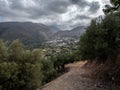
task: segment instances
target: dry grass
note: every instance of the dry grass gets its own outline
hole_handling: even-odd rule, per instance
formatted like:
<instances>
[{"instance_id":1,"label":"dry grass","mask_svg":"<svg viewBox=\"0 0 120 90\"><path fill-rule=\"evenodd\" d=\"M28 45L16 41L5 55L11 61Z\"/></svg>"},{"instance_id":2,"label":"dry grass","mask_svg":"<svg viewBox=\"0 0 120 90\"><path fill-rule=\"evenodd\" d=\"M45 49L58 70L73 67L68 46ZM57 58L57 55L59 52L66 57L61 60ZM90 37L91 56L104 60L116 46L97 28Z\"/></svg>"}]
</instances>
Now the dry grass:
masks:
<instances>
[{"instance_id":1,"label":"dry grass","mask_svg":"<svg viewBox=\"0 0 120 90\"><path fill-rule=\"evenodd\" d=\"M110 60L107 61L103 64L102 62L101 64L96 61L92 62L87 62L85 66L84 67L87 71L87 73L83 76L88 77L93 79L97 79L104 82L109 82L117 84L120 84L120 59L119 61L120 58L118 58L118 59L115 63L111 62L110 61Z\"/></svg>"}]
</instances>

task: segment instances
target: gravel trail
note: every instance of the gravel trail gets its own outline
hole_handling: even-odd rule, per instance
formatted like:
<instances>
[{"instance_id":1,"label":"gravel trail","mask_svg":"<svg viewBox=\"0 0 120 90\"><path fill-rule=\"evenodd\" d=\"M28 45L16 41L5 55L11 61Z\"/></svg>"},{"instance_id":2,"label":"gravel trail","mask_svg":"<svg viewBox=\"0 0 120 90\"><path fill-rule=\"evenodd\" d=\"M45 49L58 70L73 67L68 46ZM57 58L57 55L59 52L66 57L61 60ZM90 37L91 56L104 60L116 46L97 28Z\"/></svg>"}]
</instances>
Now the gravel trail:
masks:
<instances>
[{"instance_id":1,"label":"gravel trail","mask_svg":"<svg viewBox=\"0 0 120 90\"><path fill-rule=\"evenodd\" d=\"M84 75L87 71L83 68L81 67L87 62L81 62L83 61L79 62L78 62L71 64L66 65L66 68L69 68L68 72L64 74L56 79L47 84L43 86L40 90L120 90L120 87L119 89L115 89L111 87L105 87L100 84L100 83L90 79L91 78L84 77Z\"/></svg>"}]
</instances>

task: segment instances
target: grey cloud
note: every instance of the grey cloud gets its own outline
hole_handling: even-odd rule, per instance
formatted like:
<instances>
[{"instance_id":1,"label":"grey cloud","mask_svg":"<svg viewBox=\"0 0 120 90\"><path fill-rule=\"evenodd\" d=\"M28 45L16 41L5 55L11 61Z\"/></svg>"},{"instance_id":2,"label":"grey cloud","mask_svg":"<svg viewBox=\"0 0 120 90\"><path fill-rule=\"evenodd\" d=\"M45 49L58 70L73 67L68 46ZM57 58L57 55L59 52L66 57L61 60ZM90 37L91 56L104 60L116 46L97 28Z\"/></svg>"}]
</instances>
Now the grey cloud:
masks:
<instances>
[{"instance_id":1,"label":"grey cloud","mask_svg":"<svg viewBox=\"0 0 120 90\"><path fill-rule=\"evenodd\" d=\"M100 8L100 3L98 2L92 1L94 2L88 2L85 0L70 0L72 3L78 5L80 9L81 8L84 9L85 7L89 7L89 9L90 7L89 12L94 13Z\"/></svg>"},{"instance_id":2,"label":"grey cloud","mask_svg":"<svg viewBox=\"0 0 120 90\"><path fill-rule=\"evenodd\" d=\"M73 4L77 4L79 1L80 0L70 0Z\"/></svg>"},{"instance_id":3,"label":"grey cloud","mask_svg":"<svg viewBox=\"0 0 120 90\"><path fill-rule=\"evenodd\" d=\"M96 13L100 7L100 4L97 2L92 2L90 5L90 9L88 10L92 13Z\"/></svg>"},{"instance_id":4,"label":"grey cloud","mask_svg":"<svg viewBox=\"0 0 120 90\"><path fill-rule=\"evenodd\" d=\"M85 19L92 19L88 16L84 15L78 15L74 18L77 19L82 19L80 20Z\"/></svg>"},{"instance_id":5,"label":"grey cloud","mask_svg":"<svg viewBox=\"0 0 120 90\"><path fill-rule=\"evenodd\" d=\"M25 7L22 2L22 0L11 0L10 3L10 8L14 10L24 10L25 8Z\"/></svg>"},{"instance_id":6,"label":"grey cloud","mask_svg":"<svg viewBox=\"0 0 120 90\"><path fill-rule=\"evenodd\" d=\"M12 1L8 0L12 3L9 5L10 10L9 8L9 14L6 15L14 16L12 15L15 14L14 11L20 13L18 14L23 14L20 12L24 12L25 15L25 13L30 15L28 15L28 18L37 19L41 17L42 16L47 16L53 14L51 15L60 14L67 12L67 7L71 4L66 0L60 0L56 1L58 0L45 1L41 0L42 1L38 0L40 1L36 0L33 0L36 5L32 7L26 7L22 4L24 4L23 1L24 0L10 0ZM2 13L5 14L4 12ZM7 10L3 10L5 11ZM29 2L28 3L29 5Z\"/></svg>"},{"instance_id":7,"label":"grey cloud","mask_svg":"<svg viewBox=\"0 0 120 90\"><path fill-rule=\"evenodd\" d=\"M68 25L68 23L70 28L71 28L81 25L86 25L87 26L91 18L91 17L84 15L77 15L77 16L70 20L66 22L65 23L64 27Z\"/></svg>"},{"instance_id":8,"label":"grey cloud","mask_svg":"<svg viewBox=\"0 0 120 90\"><path fill-rule=\"evenodd\" d=\"M74 24L75 20L76 22L81 20L81 24L82 22L82 20L90 20L89 14L87 17L86 14L93 13L97 12L97 11L100 7L99 3L97 2L90 2L92 3L85 1L87 0L26 0L27 1L26 3L24 2L25 0L6 0L8 2L7 4L4 0L0 0L0 16L6 18L10 18L10 20L20 20L20 19L37 21L37 20L41 20L41 24L43 19L50 20L51 24L56 24L57 22L58 24L57 25L63 27L61 26L65 27L65 25L68 26L72 26L76 24ZM74 5L78 7L77 10L78 12L83 10L83 12L86 7L89 7L88 13L86 13L82 15L77 15L73 18L70 18L70 20L63 20L66 22L63 22L61 18L58 16L62 16L61 15L66 13L70 11L69 10L68 7L72 7L70 6ZM59 23L58 22L58 19L60 22L62 23ZM53 21L54 18L54 23ZM80 23L79 21L78 23Z\"/></svg>"},{"instance_id":9,"label":"grey cloud","mask_svg":"<svg viewBox=\"0 0 120 90\"><path fill-rule=\"evenodd\" d=\"M84 21L82 20L87 21L88 21L92 18L91 17L84 15L77 15L77 16L68 21L67 22L67 23L71 23L71 26L76 20L76 22L79 21Z\"/></svg>"},{"instance_id":10,"label":"grey cloud","mask_svg":"<svg viewBox=\"0 0 120 90\"><path fill-rule=\"evenodd\" d=\"M82 8L84 8L90 4L85 0L70 0L71 2L72 3L77 5Z\"/></svg>"},{"instance_id":11,"label":"grey cloud","mask_svg":"<svg viewBox=\"0 0 120 90\"><path fill-rule=\"evenodd\" d=\"M54 2L50 2L48 6L47 7L49 10L57 13L63 13L67 12L67 9L70 4L67 0L60 0L62 1L58 0L59 1L55 0Z\"/></svg>"}]
</instances>

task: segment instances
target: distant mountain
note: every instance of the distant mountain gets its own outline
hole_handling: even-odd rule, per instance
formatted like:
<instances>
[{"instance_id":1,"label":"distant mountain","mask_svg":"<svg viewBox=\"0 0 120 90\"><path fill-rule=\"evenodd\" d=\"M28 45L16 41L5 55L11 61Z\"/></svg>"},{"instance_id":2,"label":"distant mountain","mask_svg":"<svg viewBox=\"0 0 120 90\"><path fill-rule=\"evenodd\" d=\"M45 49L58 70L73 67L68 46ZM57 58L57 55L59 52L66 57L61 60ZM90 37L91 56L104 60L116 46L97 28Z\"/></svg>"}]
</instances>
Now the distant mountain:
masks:
<instances>
[{"instance_id":1,"label":"distant mountain","mask_svg":"<svg viewBox=\"0 0 120 90\"><path fill-rule=\"evenodd\" d=\"M0 25L0 39L3 39L4 41L11 42L12 40L19 39L26 45L31 46L37 46L39 45L46 40L50 38L53 34L57 32L59 30L54 31L56 30L54 29L49 26L39 23L23 22L1 22Z\"/></svg>"},{"instance_id":2,"label":"distant mountain","mask_svg":"<svg viewBox=\"0 0 120 90\"><path fill-rule=\"evenodd\" d=\"M53 36L54 38L61 37L79 37L85 30L86 26L79 26L75 28L74 28L71 30L60 31L56 32Z\"/></svg>"},{"instance_id":3,"label":"distant mountain","mask_svg":"<svg viewBox=\"0 0 120 90\"><path fill-rule=\"evenodd\" d=\"M53 25L49 26L49 28L55 32L55 33L59 31L61 31L61 29L55 26L51 26Z\"/></svg>"}]
</instances>

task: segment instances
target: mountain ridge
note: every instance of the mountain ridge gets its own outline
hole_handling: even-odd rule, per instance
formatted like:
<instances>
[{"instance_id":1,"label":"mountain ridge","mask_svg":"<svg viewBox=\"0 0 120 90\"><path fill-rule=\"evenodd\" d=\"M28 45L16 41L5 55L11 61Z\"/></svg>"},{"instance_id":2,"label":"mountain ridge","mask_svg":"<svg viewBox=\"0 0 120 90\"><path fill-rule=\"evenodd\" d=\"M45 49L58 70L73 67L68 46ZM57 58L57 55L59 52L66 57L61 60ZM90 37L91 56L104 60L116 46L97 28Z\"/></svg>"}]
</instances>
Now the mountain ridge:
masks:
<instances>
[{"instance_id":1,"label":"mountain ridge","mask_svg":"<svg viewBox=\"0 0 120 90\"><path fill-rule=\"evenodd\" d=\"M20 39L24 44L31 47L33 46L37 46L37 47L41 45L42 45L43 42L56 38L61 37L78 37L84 32L85 28L85 26L79 26L70 30L67 30L63 31L58 28L55 26L45 25L41 23L24 22L0 22L0 39L4 40L2 41L7 41L9 43L14 40L16 39Z\"/></svg>"},{"instance_id":2,"label":"mountain ridge","mask_svg":"<svg viewBox=\"0 0 120 90\"><path fill-rule=\"evenodd\" d=\"M40 44L48 39L55 33L56 33L55 30L51 30L53 29L48 26L40 23L24 22L0 22L0 39L4 40L5 41L11 42L12 40L19 39L26 45L35 44L40 45Z\"/></svg>"},{"instance_id":3,"label":"mountain ridge","mask_svg":"<svg viewBox=\"0 0 120 90\"><path fill-rule=\"evenodd\" d=\"M53 36L54 38L61 37L79 37L85 30L86 26L79 26L77 27L76 27L70 30L59 31L54 34Z\"/></svg>"}]
</instances>

